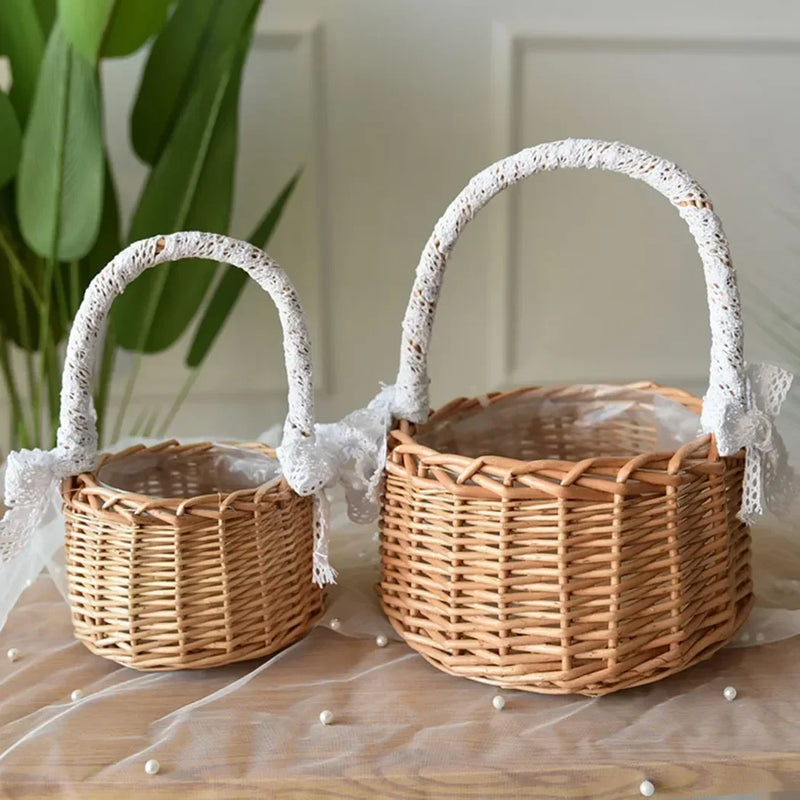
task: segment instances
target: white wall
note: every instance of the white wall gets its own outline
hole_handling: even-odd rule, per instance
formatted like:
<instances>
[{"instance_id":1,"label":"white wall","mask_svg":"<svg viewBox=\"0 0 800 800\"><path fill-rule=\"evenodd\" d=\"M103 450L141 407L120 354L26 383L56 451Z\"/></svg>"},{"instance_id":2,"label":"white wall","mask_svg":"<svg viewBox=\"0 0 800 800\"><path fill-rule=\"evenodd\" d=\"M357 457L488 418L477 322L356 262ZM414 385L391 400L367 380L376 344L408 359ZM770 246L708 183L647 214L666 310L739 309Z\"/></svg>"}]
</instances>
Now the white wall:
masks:
<instances>
[{"instance_id":1,"label":"white wall","mask_svg":"<svg viewBox=\"0 0 800 800\"><path fill-rule=\"evenodd\" d=\"M783 212L800 207L797 142L800 126L800 5L789 0L644 3L639 0L557 3L536 0L268 0L245 79L241 159L234 233L244 235L299 162L306 165L302 183L270 251L294 278L306 304L314 336L320 418L333 418L365 402L396 370L401 317L420 250L441 211L473 173L497 158L529 144L573 135L625 140L673 159L694 174L710 193L728 231L748 310L755 306L750 284L781 286L779 296L789 304L797 294L794 261L800 230ZM645 187L609 174L556 173L533 178L510 201L497 201L468 229L453 260L437 322L432 360L434 401L519 383L653 378L702 392L707 364L708 336L701 268L688 232L669 204ZM172 432L251 437L285 413L278 324L266 298L251 286ZM109 64L105 72L112 157L128 210L135 199L143 173L127 146L127 114L142 61L136 58ZM183 345L147 363L137 403L166 404L182 382ZM751 356L774 348L753 325L748 333Z\"/></svg>"}]
</instances>

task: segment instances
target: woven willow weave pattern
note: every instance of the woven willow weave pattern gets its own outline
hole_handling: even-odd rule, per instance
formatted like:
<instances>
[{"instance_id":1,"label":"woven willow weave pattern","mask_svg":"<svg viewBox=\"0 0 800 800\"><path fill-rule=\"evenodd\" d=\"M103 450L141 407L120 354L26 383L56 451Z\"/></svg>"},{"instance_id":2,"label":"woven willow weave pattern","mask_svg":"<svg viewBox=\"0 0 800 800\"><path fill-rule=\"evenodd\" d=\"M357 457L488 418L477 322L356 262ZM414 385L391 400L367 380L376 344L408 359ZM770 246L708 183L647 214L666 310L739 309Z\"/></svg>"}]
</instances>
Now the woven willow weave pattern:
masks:
<instances>
[{"instance_id":1,"label":"woven willow weave pattern","mask_svg":"<svg viewBox=\"0 0 800 800\"><path fill-rule=\"evenodd\" d=\"M312 583L313 527L313 498L297 496L282 478L259 488L222 494L202 494L196 482L197 463L213 444L185 445L170 441L150 448L138 446L115 455L101 458L101 466L135 453L168 451L179 458L180 468L150 476L141 493L114 490L101 485L93 472L66 479L62 486L66 524L66 558L70 605L76 637L94 653L139 670L200 669L268 655L296 641L307 632L322 612L323 591ZM264 454L275 457L273 451L262 446Z\"/></svg>"},{"instance_id":2,"label":"woven willow weave pattern","mask_svg":"<svg viewBox=\"0 0 800 800\"><path fill-rule=\"evenodd\" d=\"M739 293L727 241L706 192L674 163L625 144L572 138L535 146L501 160L475 175L440 217L421 255L406 312L393 411L398 421L389 435L382 523L382 605L396 631L429 661L447 672L502 686L541 692L597 695L653 681L694 664L727 643L744 622L752 604L748 530L738 518L746 460L740 430L765 415L747 399ZM447 263L463 229L495 195L537 172L565 168L600 168L641 180L669 199L689 228L704 266L712 335L709 386L703 402L679 391L642 383L638 388L670 397L695 411L706 435L671 452L656 452L656 430L644 421L581 428L570 418L487 414L480 428L482 398L455 400L428 419L428 350ZM527 393L581 393L581 386L490 395L490 405L523 403ZM456 421L465 413L474 414L468 440L458 437Z\"/></svg>"},{"instance_id":3,"label":"woven willow weave pattern","mask_svg":"<svg viewBox=\"0 0 800 800\"><path fill-rule=\"evenodd\" d=\"M646 453L646 445L655 441L656 430L628 425L578 429L567 419L530 420L530 425L492 426L483 442L447 442L452 421L480 406L481 399L456 400L420 426L404 421L391 433L382 521L382 606L396 631L430 662L446 672L505 687L541 692L598 695L660 679L712 655L732 637L745 620L752 604L749 529L735 517L741 500L743 454L720 459L708 434L671 453ZM453 455L435 446L438 442L541 458L534 460ZM664 394L699 412L700 401L683 392L640 383L636 387ZM526 389L524 393L566 392L570 389ZM609 457L585 457L597 451L623 454ZM492 404L520 394L489 396ZM529 444L531 453L520 452L520 442Z\"/></svg>"},{"instance_id":4,"label":"woven willow weave pattern","mask_svg":"<svg viewBox=\"0 0 800 800\"><path fill-rule=\"evenodd\" d=\"M287 275L263 251L247 243L216 234L185 232L147 239L130 245L101 270L88 287L70 333L63 375L58 448L48 455L38 477L44 485L53 477L65 476L61 486L66 527L66 548L70 603L76 636L93 652L139 670L168 670L211 667L266 655L294 642L306 632L321 613L323 593L313 580L320 569L314 554L324 557L323 525L315 525L313 494L329 481L327 464L316 472L312 369L310 345L302 305ZM279 460L267 474L282 476L253 489L249 467L235 484L237 491L223 491L214 479L201 479L214 444L186 445L169 442L150 448L137 447L99 460L91 388L97 348L112 302L140 273L161 263L194 257L225 261L244 270L273 300L281 318L290 402ZM145 453L170 456L150 471L129 472L125 485L110 489L99 481L103 465ZM277 460L276 451L260 446L263 456ZM24 466L37 454L24 453L19 465Z\"/></svg>"}]
</instances>

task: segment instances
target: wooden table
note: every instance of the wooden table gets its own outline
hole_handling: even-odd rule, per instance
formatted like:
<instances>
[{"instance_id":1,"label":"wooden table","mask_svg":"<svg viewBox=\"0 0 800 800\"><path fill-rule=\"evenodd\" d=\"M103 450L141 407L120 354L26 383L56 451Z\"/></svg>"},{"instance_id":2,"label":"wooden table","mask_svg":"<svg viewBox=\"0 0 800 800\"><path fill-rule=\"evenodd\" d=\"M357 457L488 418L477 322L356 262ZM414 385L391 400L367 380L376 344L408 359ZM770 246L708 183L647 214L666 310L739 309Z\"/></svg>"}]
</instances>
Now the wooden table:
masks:
<instances>
[{"instance_id":1,"label":"wooden table","mask_svg":"<svg viewBox=\"0 0 800 800\"><path fill-rule=\"evenodd\" d=\"M348 636L323 627L272 660L201 672L159 675L132 672L95 657L72 639L68 611L49 577L41 577L25 593L0 636L1 653L14 646L23 654L17 663L0 660L0 797L161 798L512 798L637 798L639 783L646 777L654 781L658 798L800 789L800 638L751 649L724 650L713 660L654 685L597 699L504 693L508 704L501 713L492 709L492 687L445 676L393 638L385 649L375 646L375 607L370 587L375 567L367 564L348 576L347 598L335 600ZM733 704L723 700L722 689L735 683L740 695ZM326 707L337 715L334 725L322 726L317 716ZM145 775L143 764L156 757L162 768L156 776ZM241 685L227 696L212 695L239 680ZM81 689L83 700L69 701L73 689Z\"/></svg>"}]
</instances>

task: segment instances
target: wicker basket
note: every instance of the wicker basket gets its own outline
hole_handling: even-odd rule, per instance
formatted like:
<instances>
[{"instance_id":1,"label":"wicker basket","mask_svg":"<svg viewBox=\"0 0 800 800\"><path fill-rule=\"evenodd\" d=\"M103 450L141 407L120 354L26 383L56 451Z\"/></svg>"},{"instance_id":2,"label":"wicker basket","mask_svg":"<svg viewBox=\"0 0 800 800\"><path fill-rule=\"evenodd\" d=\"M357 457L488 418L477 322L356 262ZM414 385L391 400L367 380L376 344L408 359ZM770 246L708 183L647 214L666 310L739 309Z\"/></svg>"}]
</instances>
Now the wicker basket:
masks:
<instances>
[{"instance_id":1,"label":"wicker basket","mask_svg":"<svg viewBox=\"0 0 800 800\"><path fill-rule=\"evenodd\" d=\"M304 636L323 610L323 591L311 581L314 546L314 498L298 495L279 475L263 485L239 489L208 485L208 462L221 448L211 444L181 445L173 441L97 458L90 390L93 350L113 298L144 269L166 261L195 257L226 261L247 271L275 300L283 322L290 391L287 430L310 437L314 429L310 355L304 318L296 294L282 270L259 249L219 235L183 233L137 242L115 258L92 282L71 331L65 367L59 446L77 462L99 466L64 479L61 489L66 526L66 558L70 604L76 637L94 653L139 670L199 669L265 656ZM103 479L109 468L125 468L134 459L145 459L145 469L132 470L123 488L109 486ZM255 446L256 456L275 458L270 448Z\"/></svg>"},{"instance_id":2,"label":"wicker basket","mask_svg":"<svg viewBox=\"0 0 800 800\"><path fill-rule=\"evenodd\" d=\"M382 574L379 590L384 610L396 631L432 664L446 672L499 686L538 692L598 695L658 680L707 658L729 641L746 619L753 602L748 528L737 517L742 497L744 451L720 458L714 435L704 435L671 452L656 452L656 433L646 421L584 428L556 415L543 420L525 413L525 404L541 396L580 399L587 387L530 388L481 398L455 400L427 419L427 351L446 260L464 226L485 203L505 187L541 170L562 167L600 167L640 178L667 196L690 226L705 264L712 318L711 386L734 397L744 390L738 293L724 236L704 191L676 166L634 148L589 140L571 140L534 147L502 161L476 176L441 218L423 253L404 323L404 339L396 391L404 416L390 433L382 516ZM700 414L702 401L684 392L643 382L633 388L667 397ZM471 435L459 437L460 422L469 417Z\"/></svg>"}]
</instances>

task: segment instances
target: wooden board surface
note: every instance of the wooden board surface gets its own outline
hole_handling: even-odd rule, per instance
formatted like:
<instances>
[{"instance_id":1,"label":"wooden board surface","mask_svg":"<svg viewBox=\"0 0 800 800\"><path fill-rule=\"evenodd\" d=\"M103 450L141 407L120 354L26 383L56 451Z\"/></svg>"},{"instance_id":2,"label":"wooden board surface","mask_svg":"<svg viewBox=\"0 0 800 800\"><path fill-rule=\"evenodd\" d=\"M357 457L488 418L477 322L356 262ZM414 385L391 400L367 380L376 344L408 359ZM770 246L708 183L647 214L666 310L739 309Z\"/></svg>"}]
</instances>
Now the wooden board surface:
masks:
<instances>
[{"instance_id":1,"label":"wooden board surface","mask_svg":"<svg viewBox=\"0 0 800 800\"><path fill-rule=\"evenodd\" d=\"M656 783L658 797L690 797L800 789L800 638L755 648L725 650L709 662L657 684L597 699L554 697L506 692L506 710L497 713L491 706L492 688L441 674L397 640L379 649L372 638L343 636L321 628L265 666L259 662L200 672L165 675L134 673L93 656L71 637L68 612L49 579L41 578L25 594L0 636L0 653L17 646L23 655L17 663L0 662L0 798L80 797L84 800L129 798L403 798L590 798L604 800L639 797L638 786L646 776ZM318 722L321 709L332 708L338 721L328 728ZM155 756L163 765L158 775L146 776L142 765ZM725 685L736 684L740 696L730 704L720 694ZM78 687L85 695L77 704L69 701L70 692ZM237 690L226 695L219 691L237 681Z\"/></svg>"}]
</instances>

